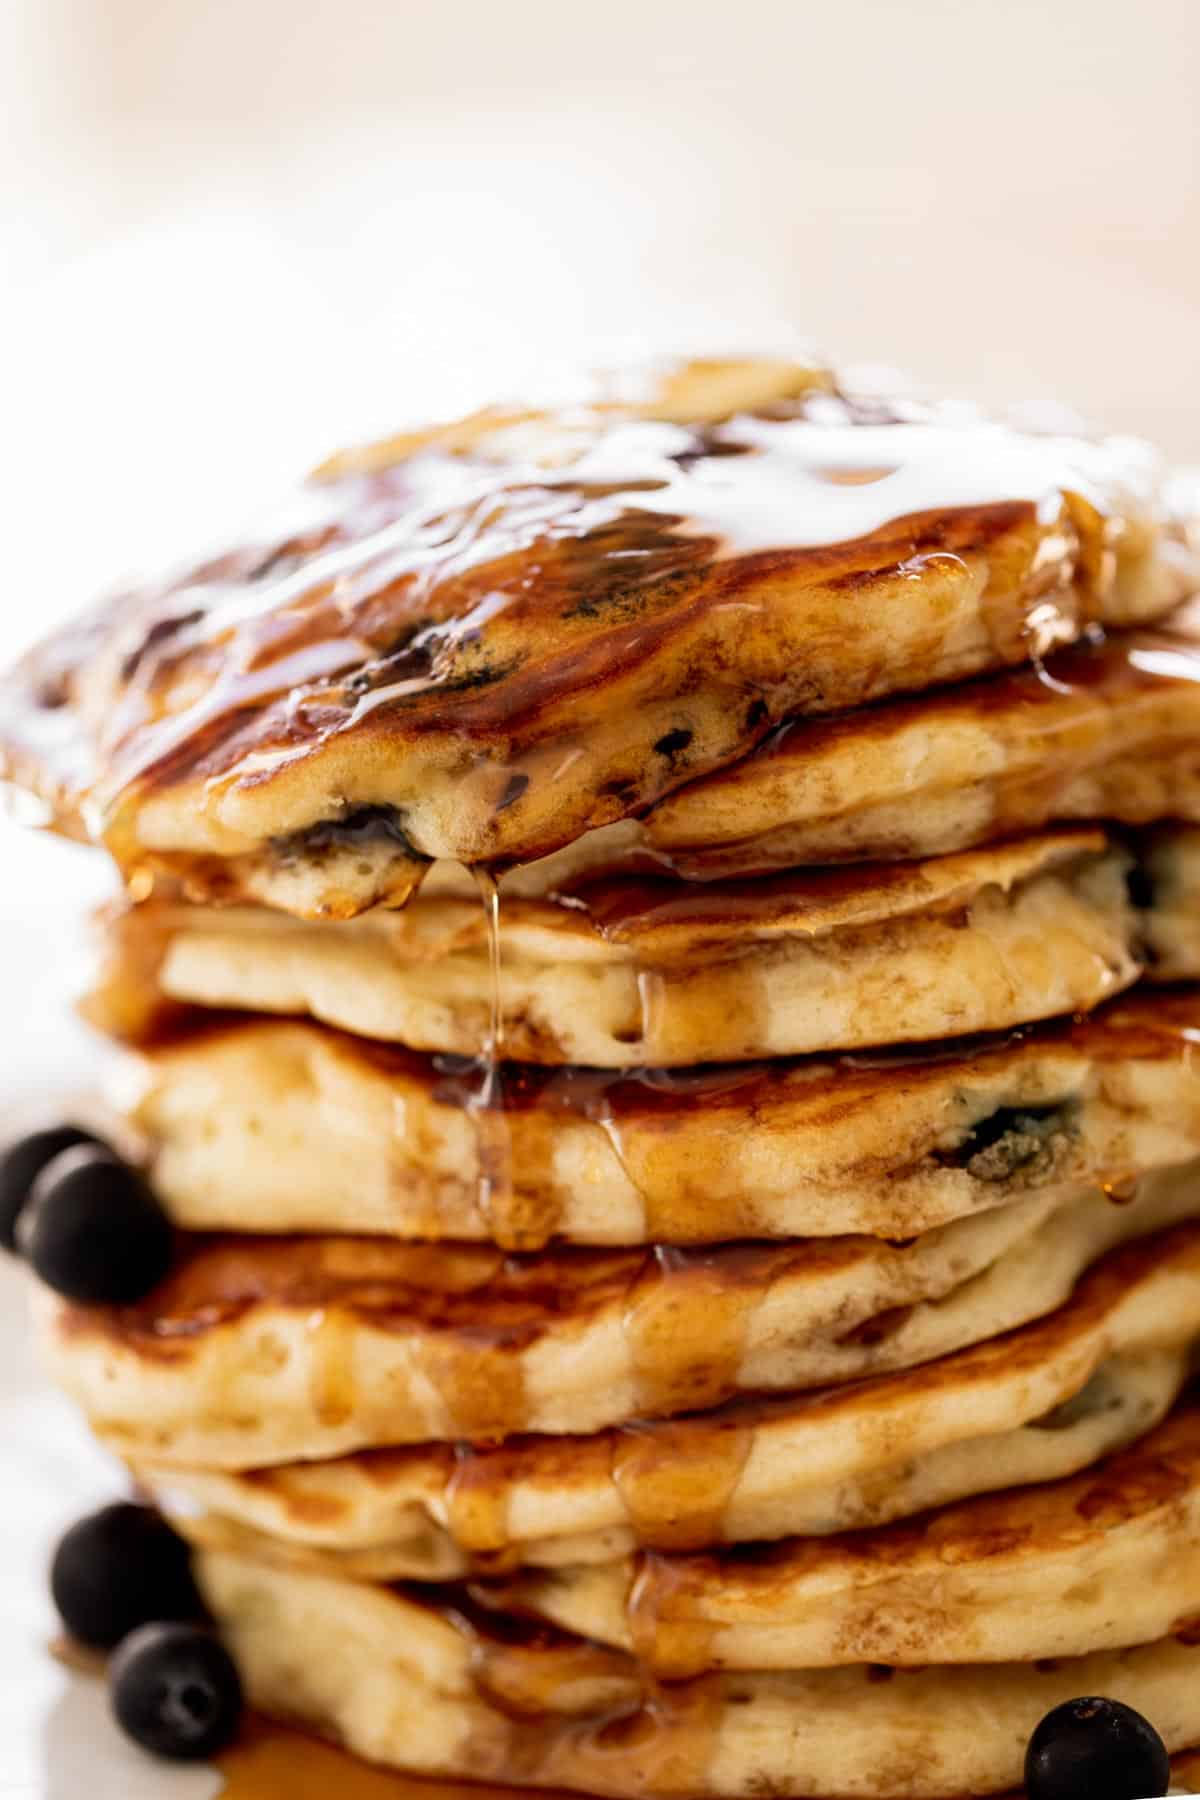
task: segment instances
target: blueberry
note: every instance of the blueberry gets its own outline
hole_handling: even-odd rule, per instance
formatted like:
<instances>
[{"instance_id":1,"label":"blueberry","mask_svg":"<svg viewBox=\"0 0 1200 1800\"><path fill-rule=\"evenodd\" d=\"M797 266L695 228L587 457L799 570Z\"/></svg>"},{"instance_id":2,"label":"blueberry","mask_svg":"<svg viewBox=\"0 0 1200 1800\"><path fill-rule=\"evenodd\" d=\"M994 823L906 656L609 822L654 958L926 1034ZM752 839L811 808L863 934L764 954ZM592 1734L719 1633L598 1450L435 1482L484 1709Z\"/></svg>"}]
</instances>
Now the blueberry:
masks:
<instances>
[{"instance_id":1,"label":"blueberry","mask_svg":"<svg viewBox=\"0 0 1200 1800\"><path fill-rule=\"evenodd\" d=\"M82 1643L101 1649L112 1648L138 1626L161 1618L192 1619L201 1616L203 1608L192 1578L188 1548L154 1509L131 1503L114 1503L80 1520L63 1536L52 1559L50 1581L53 1600L67 1630Z\"/></svg>"},{"instance_id":2,"label":"blueberry","mask_svg":"<svg viewBox=\"0 0 1200 1800\"><path fill-rule=\"evenodd\" d=\"M57 1292L77 1302L122 1304L142 1299L166 1274L171 1260L172 1236L168 1218L141 1177L102 1146L84 1145L62 1152L39 1174L20 1220L19 1245L41 1279Z\"/></svg>"},{"instance_id":3,"label":"blueberry","mask_svg":"<svg viewBox=\"0 0 1200 1800\"><path fill-rule=\"evenodd\" d=\"M1035 1729L1028 1747L1025 1764L1025 1784L1029 1800L1101 1800L1148 1800L1168 1793L1171 1765L1162 1739L1145 1718L1120 1702L1105 1698L1085 1697L1068 1701L1048 1713Z\"/></svg>"},{"instance_id":4,"label":"blueberry","mask_svg":"<svg viewBox=\"0 0 1200 1800\"><path fill-rule=\"evenodd\" d=\"M64 1151L82 1145L99 1143L94 1135L74 1125L65 1124L35 1132L11 1143L0 1157L0 1245L10 1251L15 1251L17 1221L36 1179L46 1165Z\"/></svg>"},{"instance_id":5,"label":"blueberry","mask_svg":"<svg viewBox=\"0 0 1200 1800\"><path fill-rule=\"evenodd\" d=\"M145 1624L124 1640L109 1666L109 1697L118 1724L131 1739L154 1754L174 1760L200 1760L211 1756L228 1744L237 1730L243 1706L241 1683L233 1661L214 1634L199 1626L175 1623Z\"/></svg>"}]
</instances>

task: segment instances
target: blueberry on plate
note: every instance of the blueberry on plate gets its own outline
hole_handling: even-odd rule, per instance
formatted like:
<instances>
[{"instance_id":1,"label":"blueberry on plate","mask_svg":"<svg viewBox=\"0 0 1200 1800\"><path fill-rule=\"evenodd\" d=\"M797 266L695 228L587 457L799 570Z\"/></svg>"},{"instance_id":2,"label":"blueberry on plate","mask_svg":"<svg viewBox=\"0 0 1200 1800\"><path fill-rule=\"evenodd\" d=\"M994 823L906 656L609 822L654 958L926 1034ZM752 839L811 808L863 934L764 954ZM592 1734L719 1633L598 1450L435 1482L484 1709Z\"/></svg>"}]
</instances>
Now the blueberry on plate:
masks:
<instances>
[{"instance_id":1,"label":"blueberry on plate","mask_svg":"<svg viewBox=\"0 0 1200 1800\"><path fill-rule=\"evenodd\" d=\"M1047 1714L1035 1729L1028 1747L1025 1764L1025 1784L1029 1800L1143 1800L1166 1795L1170 1781L1170 1762L1162 1739L1144 1717L1119 1701L1098 1697L1082 1697L1064 1703Z\"/></svg>"},{"instance_id":2,"label":"blueberry on plate","mask_svg":"<svg viewBox=\"0 0 1200 1800\"><path fill-rule=\"evenodd\" d=\"M81 1303L129 1304L144 1297L166 1274L171 1260L172 1236L169 1219L140 1175L104 1147L92 1144L67 1149L48 1163L38 1176L20 1220L17 1242L42 1281L61 1295Z\"/></svg>"},{"instance_id":3,"label":"blueberry on plate","mask_svg":"<svg viewBox=\"0 0 1200 1800\"><path fill-rule=\"evenodd\" d=\"M33 1132L9 1144L0 1156L0 1246L11 1252L17 1248L17 1222L36 1179L47 1165L65 1150L99 1142L92 1133L70 1123Z\"/></svg>"},{"instance_id":4,"label":"blueberry on plate","mask_svg":"<svg viewBox=\"0 0 1200 1800\"><path fill-rule=\"evenodd\" d=\"M52 1558L50 1577L52 1598L67 1631L82 1643L100 1649L110 1649L140 1625L166 1617L184 1620L202 1617L203 1608L192 1577L188 1548L155 1510L150 1507L124 1502L111 1504L79 1520L65 1533Z\"/></svg>"},{"instance_id":5,"label":"blueberry on plate","mask_svg":"<svg viewBox=\"0 0 1200 1800\"><path fill-rule=\"evenodd\" d=\"M110 1701L118 1724L133 1741L158 1756L181 1761L206 1759L225 1747L237 1731L243 1704L240 1680L233 1661L216 1636L202 1627L176 1623L145 1624L125 1639L113 1659L109 1674Z\"/></svg>"}]
</instances>

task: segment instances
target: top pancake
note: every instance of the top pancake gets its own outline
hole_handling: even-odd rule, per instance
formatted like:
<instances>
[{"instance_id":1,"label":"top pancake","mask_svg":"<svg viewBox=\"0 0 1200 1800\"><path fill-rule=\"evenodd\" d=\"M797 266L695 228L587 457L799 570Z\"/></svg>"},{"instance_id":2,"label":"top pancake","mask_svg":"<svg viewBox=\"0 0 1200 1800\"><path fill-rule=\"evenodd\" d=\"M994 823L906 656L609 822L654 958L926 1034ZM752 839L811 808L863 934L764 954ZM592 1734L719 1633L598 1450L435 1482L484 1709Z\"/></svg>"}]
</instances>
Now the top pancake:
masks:
<instances>
[{"instance_id":1,"label":"top pancake","mask_svg":"<svg viewBox=\"0 0 1200 1800\"><path fill-rule=\"evenodd\" d=\"M952 409L845 395L822 368L754 363L691 366L648 388L643 398L537 414L487 416L336 461L304 489L300 513L180 576L116 598L32 652L13 677L0 730L8 772L46 798L63 828L103 839L129 877L168 868L202 897L252 896L309 916L342 915L407 897L429 858L513 863L545 854L748 752L787 716L834 711L1025 661L1077 637L1091 621L1129 625L1161 615L1200 583L1180 523L1166 520L1153 460L1139 444L1032 435Z\"/></svg>"}]
</instances>

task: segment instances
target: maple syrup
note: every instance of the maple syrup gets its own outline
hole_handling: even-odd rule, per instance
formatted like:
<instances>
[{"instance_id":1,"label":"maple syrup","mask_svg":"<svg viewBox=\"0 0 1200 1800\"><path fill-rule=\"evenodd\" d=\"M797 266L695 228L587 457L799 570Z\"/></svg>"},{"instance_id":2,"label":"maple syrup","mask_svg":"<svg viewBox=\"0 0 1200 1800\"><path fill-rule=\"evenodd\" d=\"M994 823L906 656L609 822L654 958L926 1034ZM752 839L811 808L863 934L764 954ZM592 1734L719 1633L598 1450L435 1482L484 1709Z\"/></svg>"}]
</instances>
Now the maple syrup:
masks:
<instances>
[{"instance_id":1,"label":"maple syrup","mask_svg":"<svg viewBox=\"0 0 1200 1800\"><path fill-rule=\"evenodd\" d=\"M318 917L405 898L432 855L493 864L532 859L751 751L790 712L836 711L904 690L1040 658L1105 614L1125 623L1162 611L1186 590L1182 527L1158 524L1154 459L1140 446L1027 433L952 409L865 407L800 383L784 406L753 412L758 386L744 368L751 409L684 425L621 409L527 419L526 434L493 418L461 439L445 432L414 440L393 465L348 463L300 496L305 516L164 582L122 595L30 656L10 683L0 730L9 772L45 796L63 826L104 842L128 875L166 869L217 900L238 890L241 861L261 862L251 883ZM414 778L402 793L392 781L384 892L368 870L360 894L339 863L325 892L318 874L333 834L386 804L363 774L381 741ZM265 868L273 859L317 872L303 894ZM728 613L743 626L735 656L724 655ZM696 705L698 671L714 704ZM868 609L878 592L888 628ZM779 605L780 583L798 606Z\"/></svg>"}]
</instances>

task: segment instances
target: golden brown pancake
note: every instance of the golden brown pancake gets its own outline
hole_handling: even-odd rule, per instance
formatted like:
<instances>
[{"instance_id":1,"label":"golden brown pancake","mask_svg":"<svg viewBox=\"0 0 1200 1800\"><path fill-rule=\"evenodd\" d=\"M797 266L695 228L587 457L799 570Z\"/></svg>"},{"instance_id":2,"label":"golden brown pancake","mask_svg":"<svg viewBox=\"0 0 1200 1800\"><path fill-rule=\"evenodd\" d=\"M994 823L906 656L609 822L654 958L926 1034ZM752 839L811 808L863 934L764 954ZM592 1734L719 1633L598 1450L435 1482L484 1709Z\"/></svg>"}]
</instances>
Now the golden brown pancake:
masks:
<instances>
[{"instance_id":1,"label":"golden brown pancake","mask_svg":"<svg viewBox=\"0 0 1200 1800\"><path fill-rule=\"evenodd\" d=\"M352 1445L419 1443L429 1439L493 1440L523 1432L581 1432L719 1406L741 1394L811 1389L914 1366L1022 1325L1064 1303L1086 1266L1116 1246L1200 1214L1200 1170L1178 1178L1162 1177L1119 1207L1088 1189L999 1209L900 1247L864 1239L819 1239L786 1246L734 1245L703 1252L557 1250L519 1259L477 1246L425 1246L368 1238L191 1238L180 1244L176 1269L147 1299L99 1322L111 1335L104 1376L114 1387L145 1388L138 1415L150 1433L185 1436L262 1389L269 1406L267 1461L334 1454ZM66 1335L90 1333L85 1318L63 1322Z\"/></svg>"},{"instance_id":2,"label":"golden brown pancake","mask_svg":"<svg viewBox=\"0 0 1200 1800\"><path fill-rule=\"evenodd\" d=\"M490 1181L497 1120L482 1109L486 1076L472 1064L455 1067L305 1022L228 1016L127 1053L113 1096L146 1149L156 1192L180 1227L207 1231L370 1233L403 1238L495 1241L507 1249L533 1250L547 1243L702 1245L751 1238L805 1238L863 1233L900 1240L1070 1184L1106 1184L1121 1196L1136 1171L1162 1169L1200 1155L1199 992L1138 989L1088 1017L965 1044L834 1058L620 1074L508 1066L501 1080L506 1181Z\"/></svg>"},{"instance_id":3,"label":"golden brown pancake","mask_svg":"<svg viewBox=\"0 0 1200 1800\"><path fill-rule=\"evenodd\" d=\"M894 1669L874 1665L800 1672L732 1672L658 1686L628 1657L573 1637L476 1610L453 1588L434 1601L417 1593L303 1574L236 1555L209 1552L198 1557L199 1585L238 1663L251 1702L266 1714L309 1726L375 1761L426 1773L580 1790L621 1800L803 1794L821 1800L945 1800L1004 1792L1019 1785L1028 1736L1047 1710L1079 1695L1109 1694L1151 1717L1171 1750L1194 1744L1200 1733L1200 1649L1192 1632L1128 1650L1038 1662Z\"/></svg>"},{"instance_id":4,"label":"golden brown pancake","mask_svg":"<svg viewBox=\"0 0 1200 1800\"><path fill-rule=\"evenodd\" d=\"M802 865L931 857L1058 823L1101 819L1138 827L1164 819L1200 821L1200 612L1193 602L1155 629L1090 637L1026 668L821 719L790 720L744 760L673 791L643 815L586 834L562 850L503 875L505 895L530 897L568 888L590 873L655 872L701 881L744 877ZM425 877L424 892L474 892L470 872L456 864L440 863Z\"/></svg>"},{"instance_id":5,"label":"golden brown pancake","mask_svg":"<svg viewBox=\"0 0 1200 1800\"><path fill-rule=\"evenodd\" d=\"M1200 616L1193 605L1163 628L1113 636L1062 650L1040 665L910 699L887 702L828 720L797 720L783 727L748 759L667 796L636 827L638 844L687 878L709 879L807 864L938 855L1061 821L1108 819L1135 827L1166 818L1200 821Z\"/></svg>"},{"instance_id":6,"label":"golden brown pancake","mask_svg":"<svg viewBox=\"0 0 1200 1800\"><path fill-rule=\"evenodd\" d=\"M1084 1277L1067 1303L1049 1317L923 1366L813 1393L738 1400L725 1408L591 1434L517 1437L495 1447L420 1446L396 1454L380 1475L390 1517L423 1509L473 1557L499 1551L518 1562L523 1542L561 1539L563 1562L589 1560L578 1539L604 1533L607 1556L625 1531L627 1545L671 1549L852 1528L910 1514L952 1498L1069 1471L1085 1440L1095 1455L1162 1417L1186 1371L1200 1280L1200 1226L1184 1225L1111 1253ZM314 1303L306 1324L318 1341L301 1359L281 1330L263 1334L259 1359L228 1353L228 1340L200 1324L200 1344L133 1309L78 1308L42 1294L38 1308L46 1354L55 1377L83 1407L94 1432L135 1464L237 1470L403 1442L407 1420L394 1417L342 1317ZM321 1424L297 1452L290 1426L296 1387L316 1371L309 1394ZM1043 1442L1077 1421L1085 1427L1076 1445Z\"/></svg>"},{"instance_id":7,"label":"golden brown pancake","mask_svg":"<svg viewBox=\"0 0 1200 1800\"><path fill-rule=\"evenodd\" d=\"M753 750L785 717L829 713L1024 662L1076 638L1094 622L1129 626L1163 615L1200 585L1181 521L1170 519L1153 458L1138 444L1035 435L947 408L839 394L827 370L753 363L684 373L634 404L485 418L335 463L305 489L292 513L241 545L161 582L117 597L46 641L10 677L0 732L8 773L43 796L62 829L103 840L139 892L156 870L184 878L198 897L250 896L310 916L340 916L407 897L429 858L513 863L550 852Z\"/></svg>"},{"instance_id":8,"label":"golden brown pancake","mask_svg":"<svg viewBox=\"0 0 1200 1800\"><path fill-rule=\"evenodd\" d=\"M607 1067L674 1066L959 1037L1095 1007L1137 979L1144 940L1154 939L1154 905L1135 907L1128 884L1130 855L1101 832L1075 829L913 864L882 864L704 886L636 879L592 883L556 900L516 900L501 907L499 936L503 1055L536 1063ZM342 1029L424 1050L476 1055L492 1035L496 977L490 954L489 917L478 904L445 896L339 923L299 921L263 908L210 909L152 902L131 912L114 938L109 982L94 998L91 1017L109 1029L151 1020L163 1002L312 1016ZM1200 912L1193 924L1181 913L1173 974L1200 973Z\"/></svg>"},{"instance_id":9,"label":"golden brown pancake","mask_svg":"<svg viewBox=\"0 0 1200 1800\"><path fill-rule=\"evenodd\" d=\"M886 1528L821 1539L795 1539L688 1557L646 1553L620 1563L529 1574L488 1593L489 1603L537 1616L587 1638L627 1650L663 1678L678 1679L718 1669L800 1669L870 1663L915 1667L936 1663L1026 1662L1125 1647L1165 1637L1200 1615L1200 1408L1194 1395L1144 1438L1069 1479L976 1498Z\"/></svg>"}]
</instances>

